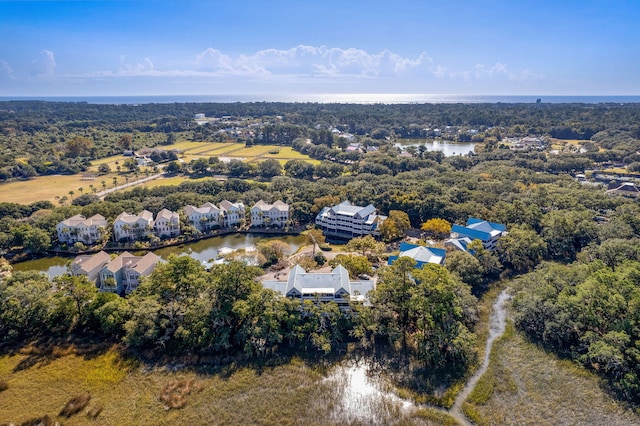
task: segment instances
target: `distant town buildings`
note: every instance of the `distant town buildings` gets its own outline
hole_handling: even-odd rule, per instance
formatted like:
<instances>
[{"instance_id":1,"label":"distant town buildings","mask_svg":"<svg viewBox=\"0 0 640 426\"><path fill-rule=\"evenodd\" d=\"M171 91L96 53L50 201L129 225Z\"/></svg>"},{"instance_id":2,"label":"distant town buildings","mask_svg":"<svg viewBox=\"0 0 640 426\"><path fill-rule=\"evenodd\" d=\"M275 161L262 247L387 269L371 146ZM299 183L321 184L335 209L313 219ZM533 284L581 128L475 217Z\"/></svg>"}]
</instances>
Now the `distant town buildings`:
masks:
<instances>
[{"instance_id":1,"label":"distant town buildings","mask_svg":"<svg viewBox=\"0 0 640 426\"><path fill-rule=\"evenodd\" d=\"M316 217L315 224L320 227L326 236L333 236L341 238L353 238L368 235L379 236L379 226L386 220L386 216L376 214L376 210L374 206L370 204L366 207L354 206L349 201L345 201L335 206L323 208Z\"/></svg>"},{"instance_id":2,"label":"distant town buildings","mask_svg":"<svg viewBox=\"0 0 640 426\"><path fill-rule=\"evenodd\" d=\"M81 215L76 215L61 222L56 225L56 230L59 242L72 245L78 242L88 245L92 245L101 240L104 236L109 222L102 216L97 214L87 219Z\"/></svg>"},{"instance_id":3,"label":"distant town buildings","mask_svg":"<svg viewBox=\"0 0 640 426\"><path fill-rule=\"evenodd\" d=\"M374 288L374 282L370 280L351 281L347 270L339 265L329 273L307 272L297 264L290 272L287 281L264 281L262 286L277 292L286 297L317 302L336 302L341 309L349 309L349 302L354 301L368 303L367 293Z\"/></svg>"}]
</instances>

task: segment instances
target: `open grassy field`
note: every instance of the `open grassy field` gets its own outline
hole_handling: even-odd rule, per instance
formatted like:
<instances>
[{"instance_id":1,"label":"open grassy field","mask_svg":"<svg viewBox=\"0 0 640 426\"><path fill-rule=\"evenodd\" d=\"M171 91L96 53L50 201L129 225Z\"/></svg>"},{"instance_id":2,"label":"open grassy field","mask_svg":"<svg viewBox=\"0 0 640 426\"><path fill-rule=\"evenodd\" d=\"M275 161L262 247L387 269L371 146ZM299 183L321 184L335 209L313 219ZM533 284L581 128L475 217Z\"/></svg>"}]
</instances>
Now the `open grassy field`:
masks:
<instances>
[{"instance_id":1,"label":"open grassy field","mask_svg":"<svg viewBox=\"0 0 640 426\"><path fill-rule=\"evenodd\" d=\"M93 161L88 173L97 173L99 164L108 164L113 173L102 175L96 175L95 180L82 180L82 174L72 175L60 175L36 177L27 181L19 181L0 184L0 201L24 204L28 204L41 200L48 200L58 205L58 198L66 196L71 201L69 191L74 191L74 197L81 195L79 188L82 187L85 194L91 192L89 185L93 185L98 191L102 191L103 187L101 183L104 179L107 189L113 188L113 178L117 177L119 186L125 183L125 176L116 174L116 167L123 164L126 157L119 155ZM301 159L315 165L321 163L288 147L261 145L247 147L242 143L183 142L164 147L167 149L178 149L182 151L181 159L186 162L199 158L207 158L214 156L241 158L248 162L262 161L267 158L275 158L283 164L292 159ZM149 187L164 185L176 185L184 181L192 180L186 177L175 177L147 182L141 185ZM278 150L278 154L269 154L273 150ZM135 179L131 175L130 182Z\"/></svg>"},{"instance_id":2,"label":"open grassy field","mask_svg":"<svg viewBox=\"0 0 640 426\"><path fill-rule=\"evenodd\" d=\"M640 417L610 397L601 386L600 379L573 362L559 359L528 342L509 324L504 335L494 346L491 356L491 364L486 374L480 380L463 408L478 425L526 425L636 425L640 424Z\"/></svg>"},{"instance_id":3,"label":"open grassy field","mask_svg":"<svg viewBox=\"0 0 640 426\"><path fill-rule=\"evenodd\" d=\"M160 177L160 178L148 181L137 186L143 187L152 188L160 186L176 186L183 182L195 182L212 179L211 177L193 178L186 176L180 176Z\"/></svg>"},{"instance_id":4,"label":"open grassy field","mask_svg":"<svg viewBox=\"0 0 640 426\"><path fill-rule=\"evenodd\" d=\"M99 191L103 190L101 182L104 180L107 188L113 188L113 177L117 176L115 173L101 176L97 176L94 180L82 180L82 174L72 175L64 175L42 176L33 178L27 181L17 181L6 183L0 185L0 200L3 202L10 202L23 204L27 204L41 200L48 200L58 205L57 197L67 196L70 203L70 198L69 191L74 191L74 197L81 195L79 188L83 187L83 193L91 193L89 185L93 185ZM118 184L120 185L126 182L123 176L118 176Z\"/></svg>"}]
</instances>

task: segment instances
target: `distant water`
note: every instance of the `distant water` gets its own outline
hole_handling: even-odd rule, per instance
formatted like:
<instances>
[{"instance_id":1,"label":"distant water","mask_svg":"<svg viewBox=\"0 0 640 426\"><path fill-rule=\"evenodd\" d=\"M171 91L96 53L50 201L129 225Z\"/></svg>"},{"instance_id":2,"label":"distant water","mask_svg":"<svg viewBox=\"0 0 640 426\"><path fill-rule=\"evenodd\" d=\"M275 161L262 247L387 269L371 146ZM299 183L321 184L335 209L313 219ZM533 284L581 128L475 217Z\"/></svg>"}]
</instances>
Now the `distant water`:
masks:
<instances>
[{"instance_id":1,"label":"distant water","mask_svg":"<svg viewBox=\"0 0 640 426\"><path fill-rule=\"evenodd\" d=\"M527 96L523 95L513 96L477 96L430 94L291 94L287 95L208 95L124 96L64 96L20 97L0 96L0 101L23 100L39 100L55 102L83 102L93 104L124 104L133 105L157 103L161 104L174 103L204 103L269 102L305 103L376 104L445 104L460 103L467 104L490 103L534 103L539 99L544 103L585 103L589 104L606 103L640 103L640 96Z\"/></svg>"}]
</instances>

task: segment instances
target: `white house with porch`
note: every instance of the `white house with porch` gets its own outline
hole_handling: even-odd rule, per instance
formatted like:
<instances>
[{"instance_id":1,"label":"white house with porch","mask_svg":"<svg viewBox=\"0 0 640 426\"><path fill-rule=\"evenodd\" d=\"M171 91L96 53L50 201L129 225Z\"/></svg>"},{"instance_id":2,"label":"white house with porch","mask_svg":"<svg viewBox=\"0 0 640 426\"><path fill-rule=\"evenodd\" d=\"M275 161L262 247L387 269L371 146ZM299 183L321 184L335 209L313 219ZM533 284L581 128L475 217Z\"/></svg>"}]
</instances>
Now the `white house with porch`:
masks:
<instances>
[{"instance_id":1,"label":"white house with porch","mask_svg":"<svg viewBox=\"0 0 640 426\"><path fill-rule=\"evenodd\" d=\"M246 212L244 204L241 202L232 203L227 200L223 200L220 204L220 208L221 224L222 227L229 227L238 224L245 219L245 214Z\"/></svg>"},{"instance_id":2,"label":"white house with porch","mask_svg":"<svg viewBox=\"0 0 640 426\"><path fill-rule=\"evenodd\" d=\"M165 238L178 236L180 233L180 221L178 212L173 212L165 208L157 214L154 224L154 231L156 235L161 238L165 237Z\"/></svg>"},{"instance_id":3,"label":"white house with porch","mask_svg":"<svg viewBox=\"0 0 640 426\"><path fill-rule=\"evenodd\" d=\"M264 281L263 286L287 297L318 302L336 302L341 309L349 309L349 302L354 301L368 303L367 293L375 288L374 280L368 280L350 281L348 271L340 264L329 273L307 272L297 264L290 272L287 281Z\"/></svg>"},{"instance_id":4,"label":"white house with porch","mask_svg":"<svg viewBox=\"0 0 640 426\"><path fill-rule=\"evenodd\" d=\"M262 226L268 226L266 225L282 227L289 221L289 205L279 200L275 201L273 204L269 204L261 200L254 204L250 211L251 219L251 227Z\"/></svg>"},{"instance_id":5,"label":"white house with porch","mask_svg":"<svg viewBox=\"0 0 640 426\"><path fill-rule=\"evenodd\" d=\"M210 202L206 202L200 207L196 207L192 205L187 205L183 210L190 224L191 224L201 232L206 232L221 226L220 217L220 209Z\"/></svg>"},{"instance_id":6,"label":"white house with porch","mask_svg":"<svg viewBox=\"0 0 640 426\"><path fill-rule=\"evenodd\" d=\"M108 226L108 221L102 216L97 214L88 218L78 214L61 222L56 225L56 230L59 242L71 245L78 242L88 245L92 245L102 239Z\"/></svg>"},{"instance_id":7,"label":"white house with porch","mask_svg":"<svg viewBox=\"0 0 640 426\"><path fill-rule=\"evenodd\" d=\"M154 227L153 214L145 209L140 214L136 215L125 212L121 213L114 221L114 237L115 241L119 241L125 239L132 241L150 237Z\"/></svg>"}]
</instances>

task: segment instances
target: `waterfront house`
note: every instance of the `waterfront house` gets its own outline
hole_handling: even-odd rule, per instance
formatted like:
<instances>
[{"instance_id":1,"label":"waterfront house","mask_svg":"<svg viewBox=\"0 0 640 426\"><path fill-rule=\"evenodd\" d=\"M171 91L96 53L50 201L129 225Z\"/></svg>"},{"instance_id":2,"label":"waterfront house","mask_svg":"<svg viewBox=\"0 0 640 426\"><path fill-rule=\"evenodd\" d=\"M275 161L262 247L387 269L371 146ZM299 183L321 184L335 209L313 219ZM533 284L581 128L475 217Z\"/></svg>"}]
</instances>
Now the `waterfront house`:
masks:
<instances>
[{"instance_id":1,"label":"waterfront house","mask_svg":"<svg viewBox=\"0 0 640 426\"><path fill-rule=\"evenodd\" d=\"M220 209L212 203L206 202L200 207L196 207L188 204L184 209L185 216L188 218L189 223L201 232L206 232L221 226L220 219Z\"/></svg>"},{"instance_id":2,"label":"waterfront house","mask_svg":"<svg viewBox=\"0 0 640 426\"><path fill-rule=\"evenodd\" d=\"M349 302L354 301L368 303L367 293L375 288L374 280L366 280L350 281L348 272L341 264L328 273L306 272L301 266L297 265L291 269L287 281L264 281L262 286L277 292L286 297L317 302L335 302L343 310L349 309Z\"/></svg>"},{"instance_id":3,"label":"waterfront house","mask_svg":"<svg viewBox=\"0 0 640 426\"><path fill-rule=\"evenodd\" d=\"M139 286L140 278L151 274L156 265L161 260L158 256L150 252L143 256L135 256L128 252L124 252L110 261L100 272L98 286L101 291L112 292L119 294L129 294Z\"/></svg>"},{"instance_id":4,"label":"waterfront house","mask_svg":"<svg viewBox=\"0 0 640 426\"><path fill-rule=\"evenodd\" d=\"M268 204L262 200L260 200L254 204L250 211L251 219L251 227L260 226L266 226L266 225L282 227L289 221L289 205L279 200L276 201L272 204Z\"/></svg>"},{"instance_id":5,"label":"waterfront house","mask_svg":"<svg viewBox=\"0 0 640 426\"><path fill-rule=\"evenodd\" d=\"M180 233L180 221L178 213L171 211L165 208L160 211L157 215L154 224L154 231L156 235L161 238L168 238L178 236Z\"/></svg>"},{"instance_id":6,"label":"waterfront house","mask_svg":"<svg viewBox=\"0 0 640 426\"><path fill-rule=\"evenodd\" d=\"M114 221L114 237L115 241L120 241L125 239L130 242L145 238L149 238L154 227L153 214L145 209L140 214L135 215L125 212L121 213Z\"/></svg>"},{"instance_id":7,"label":"waterfront house","mask_svg":"<svg viewBox=\"0 0 640 426\"><path fill-rule=\"evenodd\" d=\"M88 245L93 245L104 237L109 222L102 216L97 214L88 218L81 215L76 215L61 222L56 225L56 230L59 242L72 245L78 242Z\"/></svg>"},{"instance_id":8,"label":"waterfront house","mask_svg":"<svg viewBox=\"0 0 640 426\"><path fill-rule=\"evenodd\" d=\"M228 227L239 224L245 220L245 205L241 202L232 203L227 200L223 200L220 204L220 208L221 224L224 227Z\"/></svg>"},{"instance_id":9,"label":"waterfront house","mask_svg":"<svg viewBox=\"0 0 640 426\"><path fill-rule=\"evenodd\" d=\"M379 236L379 226L386 220L386 216L376 214L376 210L374 206L370 204L366 207L362 207L353 205L348 201L344 201L336 206L323 208L316 217L315 224L322 229L323 233L327 236L331 236L350 239L367 235Z\"/></svg>"},{"instance_id":10,"label":"waterfront house","mask_svg":"<svg viewBox=\"0 0 640 426\"><path fill-rule=\"evenodd\" d=\"M76 257L69 266L69 273L73 276L85 275L89 281L96 283L99 277L101 271L111 260L110 255L103 251L97 253L92 255L81 255Z\"/></svg>"}]
</instances>

